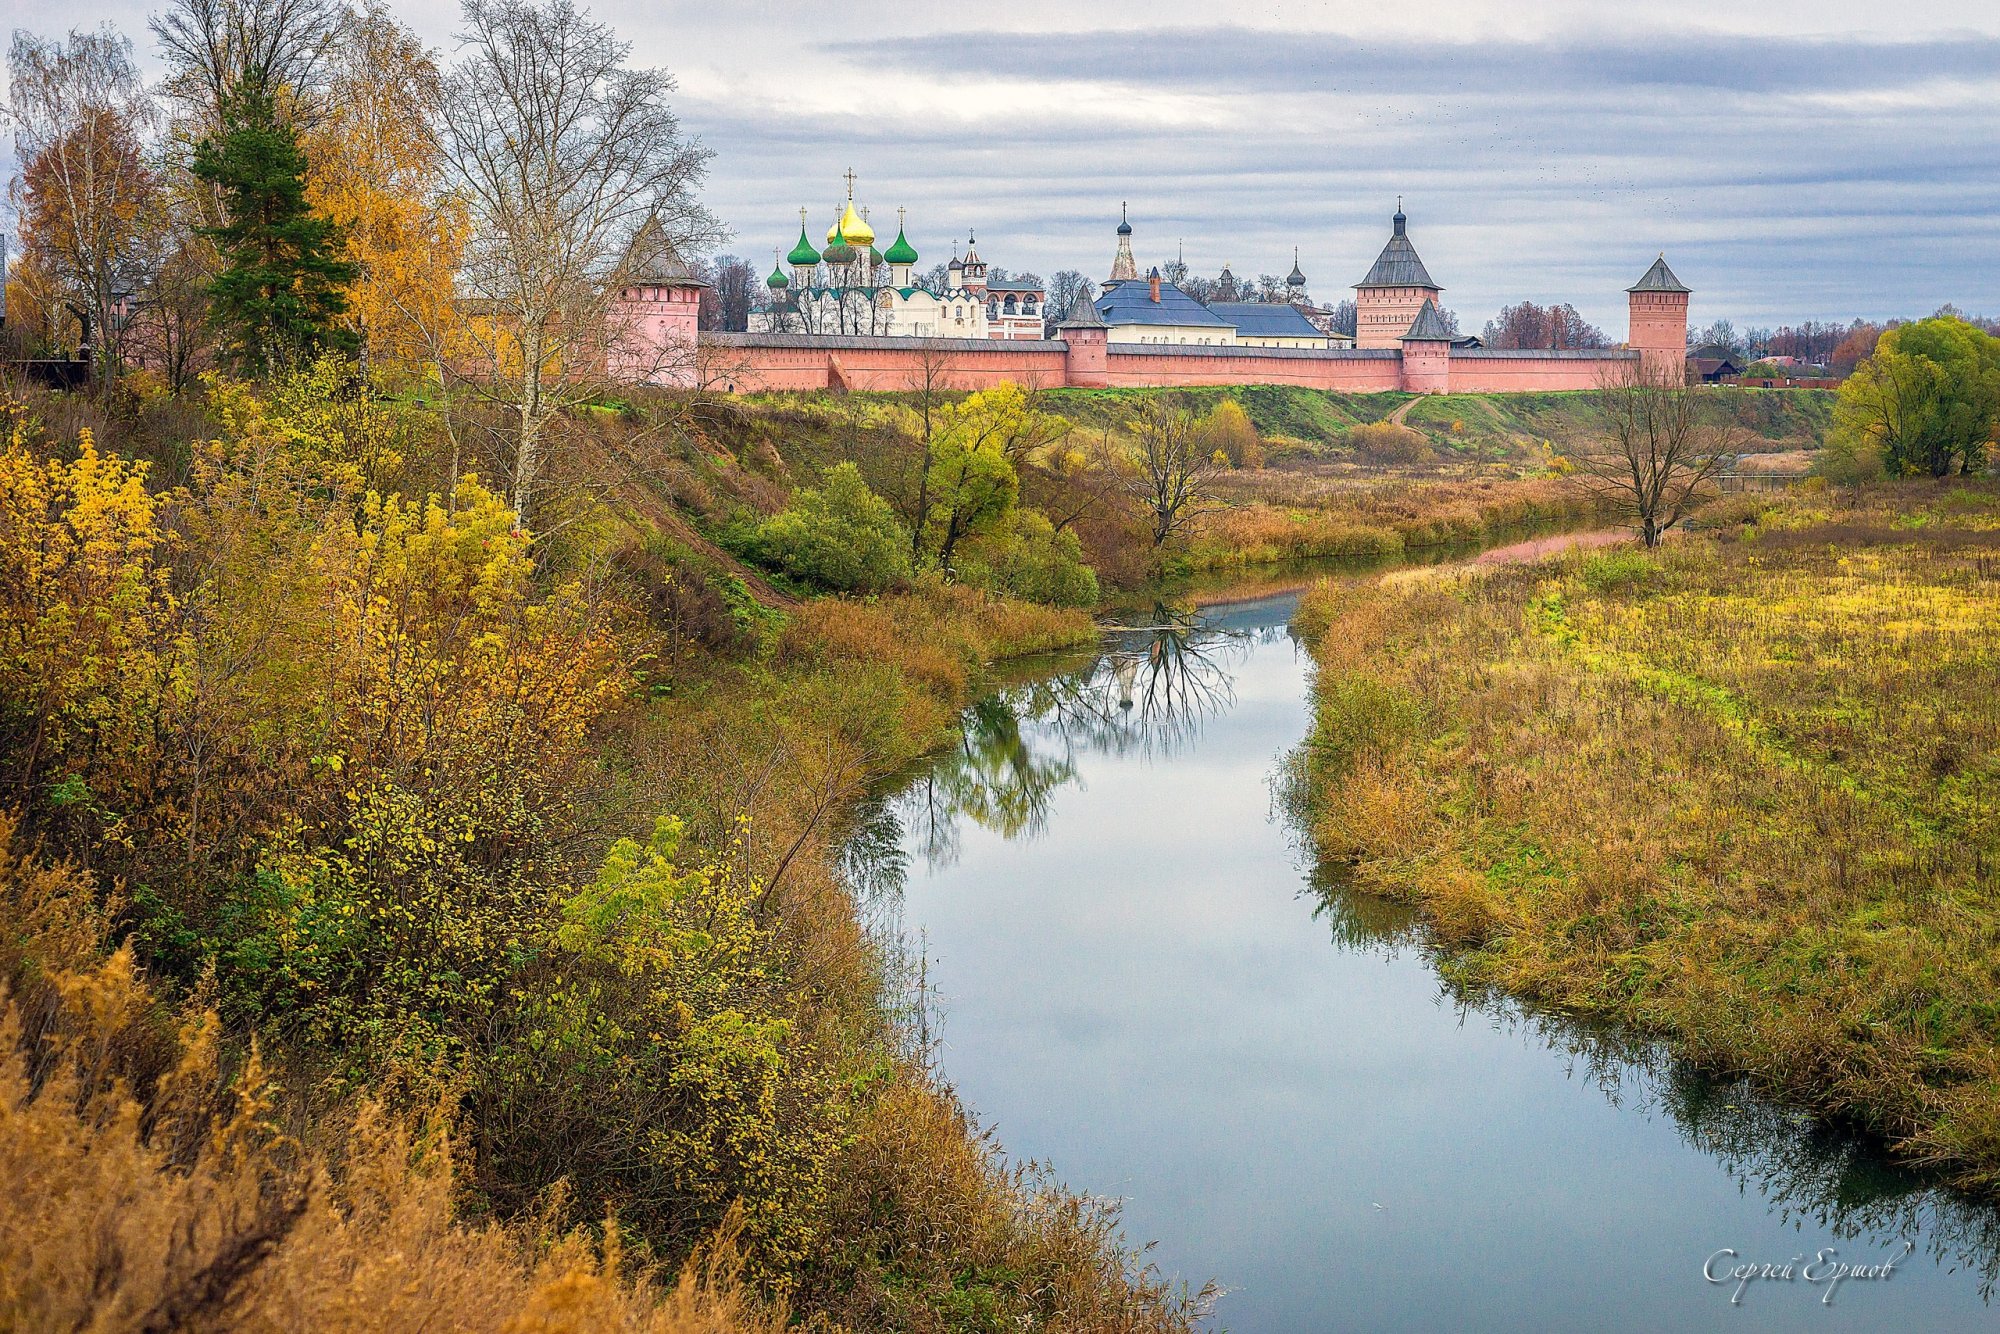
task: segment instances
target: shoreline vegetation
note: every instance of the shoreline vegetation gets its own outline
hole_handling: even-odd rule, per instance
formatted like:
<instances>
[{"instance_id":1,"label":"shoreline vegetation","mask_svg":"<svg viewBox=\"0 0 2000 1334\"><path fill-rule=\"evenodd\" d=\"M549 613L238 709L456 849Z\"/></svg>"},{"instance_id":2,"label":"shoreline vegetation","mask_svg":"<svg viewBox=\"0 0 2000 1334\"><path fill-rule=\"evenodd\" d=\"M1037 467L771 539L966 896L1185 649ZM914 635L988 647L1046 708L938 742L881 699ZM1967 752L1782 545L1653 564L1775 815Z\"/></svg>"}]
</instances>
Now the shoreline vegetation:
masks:
<instances>
[{"instance_id":1,"label":"shoreline vegetation","mask_svg":"<svg viewBox=\"0 0 2000 1334\"><path fill-rule=\"evenodd\" d=\"M2000 855L2000 558L2000 485L1961 478L1741 497L1712 508L1706 529L1660 548L1575 550L1541 564L1398 571L1375 580L1322 583L1305 597L1296 623L1316 660L1314 731L1295 757L1318 855L1347 867L1356 887L1417 906L1429 926L1429 947L1454 984L1503 991L1553 1010L1626 1023L1706 1068L1747 1074L1795 1105L1869 1129L1900 1155L1990 1199L2000 1188L2000 1074L1992 898Z\"/></svg>"}]
</instances>

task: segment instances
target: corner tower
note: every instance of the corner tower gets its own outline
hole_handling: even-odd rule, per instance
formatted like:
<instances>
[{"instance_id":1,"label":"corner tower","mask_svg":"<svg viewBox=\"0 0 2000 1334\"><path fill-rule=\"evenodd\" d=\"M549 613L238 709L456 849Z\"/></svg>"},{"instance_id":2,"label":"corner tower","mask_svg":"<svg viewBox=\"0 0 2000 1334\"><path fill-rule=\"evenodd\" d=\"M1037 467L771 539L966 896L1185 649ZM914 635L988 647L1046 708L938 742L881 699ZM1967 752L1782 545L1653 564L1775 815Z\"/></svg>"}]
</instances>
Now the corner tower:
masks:
<instances>
[{"instance_id":1,"label":"corner tower","mask_svg":"<svg viewBox=\"0 0 2000 1334\"><path fill-rule=\"evenodd\" d=\"M1662 253L1636 284L1628 289L1628 345L1640 353L1641 366L1648 376L1677 380L1683 373L1687 351L1688 312L1692 290L1681 283L1667 265Z\"/></svg>"},{"instance_id":2,"label":"corner tower","mask_svg":"<svg viewBox=\"0 0 2000 1334\"><path fill-rule=\"evenodd\" d=\"M1407 220L1399 199L1397 211L1392 217L1392 235L1363 281L1356 284L1356 347L1364 349L1397 348L1427 302L1433 302L1443 289L1432 280L1406 233Z\"/></svg>"},{"instance_id":3,"label":"corner tower","mask_svg":"<svg viewBox=\"0 0 2000 1334\"><path fill-rule=\"evenodd\" d=\"M693 273L681 259L656 215L641 227L627 253L617 295L609 304L611 344L606 355L606 368L615 378L679 387L693 387L697 382L696 359L701 295L711 285Z\"/></svg>"}]
</instances>

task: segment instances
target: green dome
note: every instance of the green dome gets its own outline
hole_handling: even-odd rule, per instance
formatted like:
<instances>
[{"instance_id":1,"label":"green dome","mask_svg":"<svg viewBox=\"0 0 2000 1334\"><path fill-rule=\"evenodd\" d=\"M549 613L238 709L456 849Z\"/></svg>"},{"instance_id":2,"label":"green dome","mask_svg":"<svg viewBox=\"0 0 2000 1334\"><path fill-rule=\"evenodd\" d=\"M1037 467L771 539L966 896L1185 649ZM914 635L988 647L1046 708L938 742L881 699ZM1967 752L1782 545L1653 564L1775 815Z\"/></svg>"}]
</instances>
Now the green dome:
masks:
<instances>
[{"instance_id":1,"label":"green dome","mask_svg":"<svg viewBox=\"0 0 2000 1334\"><path fill-rule=\"evenodd\" d=\"M774 269L766 280L767 286L772 289L783 289L789 286L790 280L783 272L781 267L774 265Z\"/></svg>"},{"instance_id":2,"label":"green dome","mask_svg":"<svg viewBox=\"0 0 2000 1334\"><path fill-rule=\"evenodd\" d=\"M810 243L806 230L802 225L799 240L788 256L788 263L799 266L809 266L818 264L822 256Z\"/></svg>"},{"instance_id":3,"label":"green dome","mask_svg":"<svg viewBox=\"0 0 2000 1334\"><path fill-rule=\"evenodd\" d=\"M920 257L907 240L903 231L900 227L898 235L885 257L887 263L915 265Z\"/></svg>"},{"instance_id":4,"label":"green dome","mask_svg":"<svg viewBox=\"0 0 2000 1334\"><path fill-rule=\"evenodd\" d=\"M857 255L853 246L841 239L828 246L823 255L824 260L831 265L844 265L852 263Z\"/></svg>"},{"instance_id":5,"label":"green dome","mask_svg":"<svg viewBox=\"0 0 2000 1334\"><path fill-rule=\"evenodd\" d=\"M883 254L877 249L871 246L868 251L872 264L879 267L885 263Z\"/></svg>"}]
</instances>

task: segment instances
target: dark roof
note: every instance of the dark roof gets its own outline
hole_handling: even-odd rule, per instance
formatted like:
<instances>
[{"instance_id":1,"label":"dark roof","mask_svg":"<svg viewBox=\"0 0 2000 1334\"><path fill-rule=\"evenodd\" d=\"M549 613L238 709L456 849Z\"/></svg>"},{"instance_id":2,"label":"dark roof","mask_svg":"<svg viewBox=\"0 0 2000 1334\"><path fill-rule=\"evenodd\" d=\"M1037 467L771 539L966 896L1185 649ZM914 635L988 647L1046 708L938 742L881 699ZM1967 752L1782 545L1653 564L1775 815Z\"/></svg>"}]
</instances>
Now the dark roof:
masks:
<instances>
[{"instance_id":1,"label":"dark roof","mask_svg":"<svg viewBox=\"0 0 2000 1334\"><path fill-rule=\"evenodd\" d=\"M1162 281L1160 285L1161 298L1157 304L1151 300L1149 280L1124 280L1110 287L1094 304L1108 326L1135 325L1202 326L1227 327L1225 321L1212 313L1172 283Z\"/></svg>"},{"instance_id":2,"label":"dark roof","mask_svg":"<svg viewBox=\"0 0 2000 1334\"><path fill-rule=\"evenodd\" d=\"M1043 288L1042 284L1037 282L1024 282L1013 280L998 282L987 283L988 290L995 292L1041 292Z\"/></svg>"},{"instance_id":3,"label":"dark roof","mask_svg":"<svg viewBox=\"0 0 2000 1334\"><path fill-rule=\"evenodd\" d=\"M1400 211L1394 216L1392 236L1363 280L1355 287L1397 286L1426 288L1433 291L1444 290L1432 280L1406 234L1406 217Z\"/></svg>"},{"instance_id":4,"label":"dark roof","mask_svg":"<svg viewBox=\"0 0 2000 1334\"><path fill-rule=\"evenodd\" d=\"M635 285L685 286L706 287L710 285L692 272L681 259L656 215L649 218L635 236L627 256L630 266L626 282Z\"/></svg>"},{"instance_id":5,"label":"dark roof","mask_svg":"<svg viewBox=\"0 0 2000 1334\"><path fill-rule=\"evenodd\" d=\"M1635 285L1627 289L1628 292L1640 292L1655 291L1688 293L1692 290L1682 284L1667 265L1662 254Z\"/></svg>"},{"instance_id":6,"label":"dark roof","mask_svg":"<svg viewBox=\"0 0 2000 1334\"><path fill-rule=\"evenodd\" d=\"M1450 341L1457 337L1444 322L1434 301L1428 298L1407 332L1401 336L1402 341L1423 340Z\"/></svg>"},{"instance_id":7,"label":"dark roof","mask_svg":"<svg viewBox=\"0 0 2000 1334\"><path fill-rule=\"evenodd\" d=\"M1087 289L1081 291L1065 316L1057 325L1057 330L1103 328L1107 326L1095 303L1090 298Z\"/></svg>"},{"instance_id":8,"label":"dark roof","mask_svg":"<svg viewBox=\"0 0 2000 1334\"><path fill-rule=\"evenodd\" d=\"M1236 302L1230 303L1214 302L1209 305L1208 310L1237 328L1239 335L1297 337L1323 339L1327 336L1311 323L1297 307L1287 303Z\"/></svg>"}]
</instances>

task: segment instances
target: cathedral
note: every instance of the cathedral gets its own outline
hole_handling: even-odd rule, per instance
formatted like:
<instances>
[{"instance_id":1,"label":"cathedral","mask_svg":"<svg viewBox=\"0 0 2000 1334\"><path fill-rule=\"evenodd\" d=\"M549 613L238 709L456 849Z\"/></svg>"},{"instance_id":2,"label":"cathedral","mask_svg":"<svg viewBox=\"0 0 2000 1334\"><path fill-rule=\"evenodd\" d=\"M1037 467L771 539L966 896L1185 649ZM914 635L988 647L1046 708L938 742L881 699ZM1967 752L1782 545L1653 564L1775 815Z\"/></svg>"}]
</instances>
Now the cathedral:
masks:
<instances>
[{"instance_id":1,"label":"cathedral","mask_svg":"<svg viewBox=\"0 0 2000 1334\"><path fill-rule=\"evenodd\" d=\"M964 256L953 255L937 291L913 277L920 255L908 240L904 211L898 209L898 235L886 251L878 249L868 210L854 203L855 173L846 173L847 197L826 234L823 249L814 248L804 207L797 243L766 279L767 300L750 315L750 332L998 340L1043 339L1043 293L1038 283L988 282L988 268L970 235Z\"/></svg>"}]
</instances>

